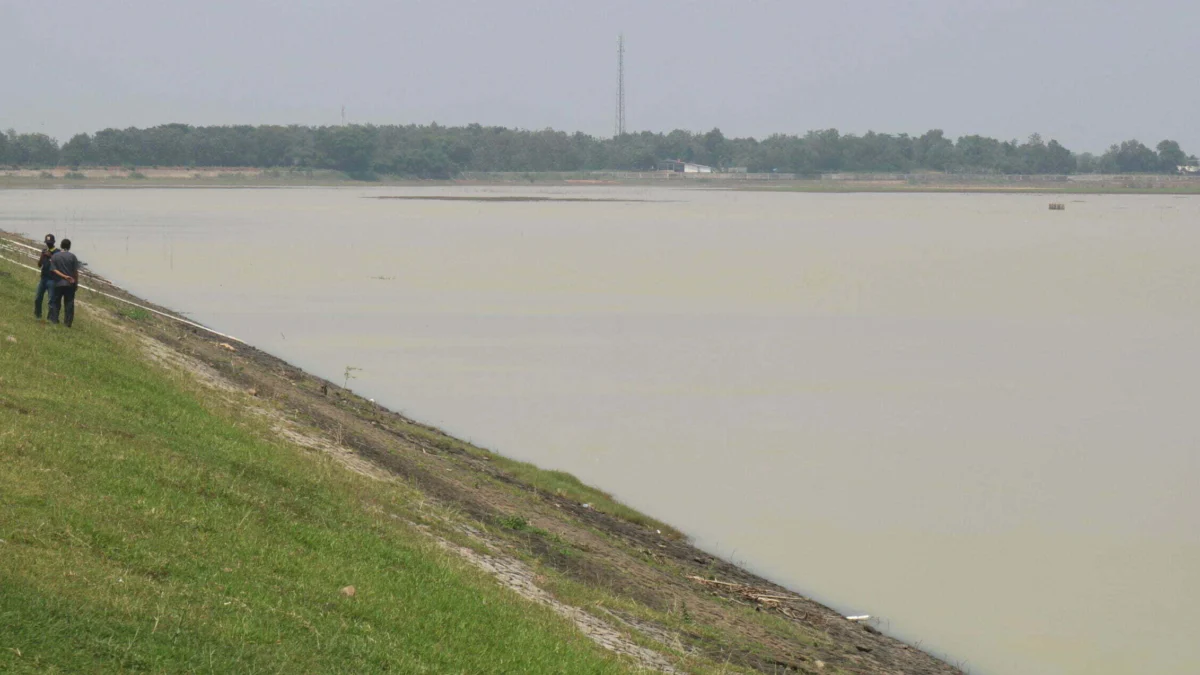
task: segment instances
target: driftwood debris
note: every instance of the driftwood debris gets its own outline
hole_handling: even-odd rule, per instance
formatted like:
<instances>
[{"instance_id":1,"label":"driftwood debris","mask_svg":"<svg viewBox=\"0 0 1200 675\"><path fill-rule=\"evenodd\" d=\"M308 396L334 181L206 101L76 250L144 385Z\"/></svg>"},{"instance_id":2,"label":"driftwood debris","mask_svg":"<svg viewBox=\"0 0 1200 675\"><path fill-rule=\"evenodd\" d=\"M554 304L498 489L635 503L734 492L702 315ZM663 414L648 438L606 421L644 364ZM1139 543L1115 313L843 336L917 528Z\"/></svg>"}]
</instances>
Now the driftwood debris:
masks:
<instances>
[{"instance_id":1,"label":"driftwood debris","mask_svg":"<svg viewBox=\"0 0 1200 675\"><path fill-rule=\"evenodd\" d=\"M794 595L779 595L762 588L736 583L713 580L689 574L687 578L704 586L736 595L768 609L774 609L791 618L798 619L813 618L806 613L796 614L783 603L807 602L806 598Z\"/></svg>"},{"instance_id":2,"label":"driftwood debris","mask_svg":"<svg viewBox=\"0 0 1200 675\"><path fill-rule=\"evenodd\" d=\"M757 607L775 610L792 619L821 623L828 621L831 617L825 616L819 613L798 612L784 603L806 603L809 599L796 595L779 595L762 588L736 583L708 579L690 574L688 579L714 590L718 590L741 597L754 603ZM873 618L869 615L844 616L847 621L864 624ZM878 633L875 629L867 626L867 631Z\"/></svg>"}]
</instances>

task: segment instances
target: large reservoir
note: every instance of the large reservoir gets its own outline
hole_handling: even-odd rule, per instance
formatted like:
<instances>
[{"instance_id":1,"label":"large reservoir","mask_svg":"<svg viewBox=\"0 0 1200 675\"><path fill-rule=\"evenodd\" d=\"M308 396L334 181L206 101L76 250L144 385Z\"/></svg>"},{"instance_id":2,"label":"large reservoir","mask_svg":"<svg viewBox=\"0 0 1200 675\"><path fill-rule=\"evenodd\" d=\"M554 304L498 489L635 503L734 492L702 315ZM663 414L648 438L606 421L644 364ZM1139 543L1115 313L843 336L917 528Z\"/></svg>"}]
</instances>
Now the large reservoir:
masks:
<instances>
[{"instance_id":1,"label":"large reservoir","mask_svg":"<svg viewBox=\"0 0 1200 675\"><path fill-rule=\"evenodd\" d=\"M72 238L79 257L113 282L339 383L351 366L350 387L388 406L514 458L568 471L692 535L697 543L846 612L883 617L880 627L983 674L1200 673L1200 286L1200 197L986 194L800 194L624 187L549 188L532 186L332 189L96 189L0 191L0 230ZM383 196L455 197L451 200L377 199ZM528 196L549 201L494 200Z\"/></svg>"}]
</instances>

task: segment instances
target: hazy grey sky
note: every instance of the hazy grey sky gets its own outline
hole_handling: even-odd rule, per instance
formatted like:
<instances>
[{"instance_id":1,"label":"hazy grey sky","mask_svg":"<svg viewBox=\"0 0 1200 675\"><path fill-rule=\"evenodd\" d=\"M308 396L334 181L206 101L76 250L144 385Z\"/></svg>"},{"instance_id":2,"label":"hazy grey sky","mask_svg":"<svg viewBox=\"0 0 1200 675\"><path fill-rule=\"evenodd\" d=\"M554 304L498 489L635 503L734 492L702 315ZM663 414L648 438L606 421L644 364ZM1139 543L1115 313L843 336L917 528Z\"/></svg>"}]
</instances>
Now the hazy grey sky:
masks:
<instances>
[{"instance_id":1,"label":"hazy grey sky","mask_svg":"<svg viewBox=\"0 0 1200 675\"><path fill-rule=\"evenodd\" d=\"M721 129L728 135L760 135L832 127L848 132L882 131L919 133L938 126L954 136L967 133L1022 139L1035 131L1082 152L1135 136L1150 145L1164 138L1178 139L1189 153L1200 153L1200 1L1146 0L1137 3L1072 0L913 0L896 2L613 0L560 1L208 0L200 1L0 0L0 127L44 132L65 140L75 132L164 123L337 123L344 103L351 122L485 124L612 134L616 35L626 33L628 119L631 130Z\"/></svg>"}]
</instances>

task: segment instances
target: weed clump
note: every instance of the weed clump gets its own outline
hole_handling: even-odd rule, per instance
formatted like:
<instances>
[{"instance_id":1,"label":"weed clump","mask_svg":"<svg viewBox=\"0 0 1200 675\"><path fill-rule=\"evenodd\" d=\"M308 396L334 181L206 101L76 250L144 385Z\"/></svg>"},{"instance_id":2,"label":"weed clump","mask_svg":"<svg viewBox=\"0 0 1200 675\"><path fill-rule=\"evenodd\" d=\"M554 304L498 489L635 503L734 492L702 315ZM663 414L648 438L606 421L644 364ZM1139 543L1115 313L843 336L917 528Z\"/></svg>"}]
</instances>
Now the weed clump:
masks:
<instances>
[{"instance_id":1,"label":"weed clump","mask_svg":"<svg viewBox=\"0 0 1200 675\"><path fill-rule=\"evenodd\" d=\"M515 515L502 516L497 519L497 523L500 527L519 532L530 531L537 528L531 528L529 522L523 516Z\"/></svg>"}]
</instances>

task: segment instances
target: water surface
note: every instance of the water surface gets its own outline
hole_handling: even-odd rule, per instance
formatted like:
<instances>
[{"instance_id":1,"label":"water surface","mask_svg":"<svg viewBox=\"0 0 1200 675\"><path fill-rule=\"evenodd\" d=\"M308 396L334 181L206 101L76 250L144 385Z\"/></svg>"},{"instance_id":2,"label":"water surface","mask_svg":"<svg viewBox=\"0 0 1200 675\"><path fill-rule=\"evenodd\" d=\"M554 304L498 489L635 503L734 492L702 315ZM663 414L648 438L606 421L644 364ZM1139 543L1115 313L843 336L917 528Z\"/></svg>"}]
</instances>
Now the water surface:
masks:
<instances>
[{"instance_id":1,"label":"water surface","mask_svg":"<svg viewBox=\"0 0 1200 675\"><path fill-rule=\"evenodd\" d=\"M571 472L693 535L704 545L845 611L887 617L883 627L981 673L1200 673L1200 499L1197 495L1200 314L1200 198L1136 196L774 194L629 188L528 188L217 190L60 190L0 192L0 227L39 237L48 231L74 239L79 256L119 284L334 380L347 365L362 368L351 386L380 402L511 456ZM561 202L378 200L379 195L590 198L642 201ZM1048 201L1067 201L1066 212L1049 212Z\"/></svg>"}]
</instances>

